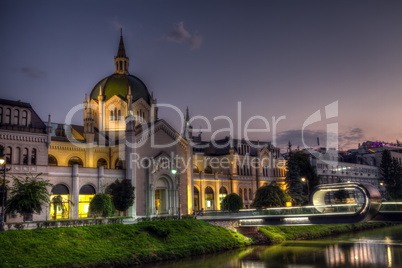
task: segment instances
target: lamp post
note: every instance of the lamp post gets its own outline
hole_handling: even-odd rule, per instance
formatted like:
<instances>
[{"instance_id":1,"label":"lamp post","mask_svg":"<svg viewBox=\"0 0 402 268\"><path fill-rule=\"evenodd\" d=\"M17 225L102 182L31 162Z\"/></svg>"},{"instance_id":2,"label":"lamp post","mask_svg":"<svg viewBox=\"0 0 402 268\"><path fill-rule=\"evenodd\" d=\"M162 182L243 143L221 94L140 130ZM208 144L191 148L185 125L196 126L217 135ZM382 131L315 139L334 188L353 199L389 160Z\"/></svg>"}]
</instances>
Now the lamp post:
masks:
<instances>
[{"instance_id":1,"label":"lamp post","mask_svg":"<svg viewBox=\"0 0 402 268\"><path fill-rule=\"evenodd\" d=\"M175 177L177 182L178 198L178 215L179 221L181 218L181 200L180 195L181 197L180 190L180 176L177 168L172 168L171 173L176 176Z\"/></svg>"},{"instance_id":2,"label":"lamp post","mask_svg":"<svg viewBox=\"0 0 402 268\"><path fill-rule=\"evenodd\" d=\"M3 176L2 189L2 193L1 208L2 206L1 214L0 231L5 231L4 227L5 219L5 206L6 188L6 162L4 158L2 158L4 157L0 158L0 166L2 166L1 172L2 170L3 172Z\"/></svg>"},{"instance_id":3,"label":"lamp post","mask_svg":"<svg viewBox=\"0 0 402 268\"><path fill-rule=\"evenodd\" d=\"M307 186L307 192L308 196L310 196L309 185L309 183L307 179L303 177L302 176L301 180L304 184L305 182Z\"/></svg>"}]
</instances>

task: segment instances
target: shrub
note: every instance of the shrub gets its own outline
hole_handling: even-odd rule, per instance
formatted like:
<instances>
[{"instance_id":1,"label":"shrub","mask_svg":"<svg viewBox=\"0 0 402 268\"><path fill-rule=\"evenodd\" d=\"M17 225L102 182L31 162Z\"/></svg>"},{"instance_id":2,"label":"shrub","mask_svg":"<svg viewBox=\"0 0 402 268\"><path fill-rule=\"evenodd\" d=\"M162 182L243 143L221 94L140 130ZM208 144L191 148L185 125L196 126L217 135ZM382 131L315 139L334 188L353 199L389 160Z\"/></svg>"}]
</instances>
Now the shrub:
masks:
<instances>
[{"instance_id":1,"label":"shrub","mask_svg":"<svg viewBox=\"0 0 402 268\"><path fill-rule=\"evenodd\" d=\"M222 209L231 211L232 212L238 212L242 207L243 209L243 202L241 197L235 193L232 193L228 195L222 200Z\"/></svg>"},{"instance_id":2,"label":"shrub","mask_svg":"<svg viewBox=\"0 0 402 268\"><path fill-rule=\"evenodd\" d=\"M111 200L111 198L106 194L99 193L94 196L90 203L89 208L89 216L94 217L107 217L112 215L113 211L113 206Z\"/></svg>"},{"instance_id":3,"label":"shrub","mask_svg":"<svg viewBox=\"0 0 402 268\"><path fill-rule=\"evenodd\" d=\"M269 185L258 188L253 202L250 206L258 208L265 207L281 207L285 206L287 202L291 200L290 196L283 190L274 182L273 182L269 184Z\"/></svg>"}]
</instances>

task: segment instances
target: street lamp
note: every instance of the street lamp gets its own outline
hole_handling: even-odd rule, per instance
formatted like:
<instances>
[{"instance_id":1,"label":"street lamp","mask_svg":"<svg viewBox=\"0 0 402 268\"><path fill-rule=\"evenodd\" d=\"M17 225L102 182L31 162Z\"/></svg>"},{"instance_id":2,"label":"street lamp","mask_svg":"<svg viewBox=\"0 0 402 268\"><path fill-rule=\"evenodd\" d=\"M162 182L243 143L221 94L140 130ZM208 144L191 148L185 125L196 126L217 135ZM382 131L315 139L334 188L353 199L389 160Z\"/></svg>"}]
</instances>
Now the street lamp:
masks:
<instances>
[{"instance_id":1,"label":"street lamp","mask_svg":"<svg viewBox=\"0 0 402 268\"><path fill-rule=\"evenodd\" d=\"M302 177L301 180L304 184L305 182L307 186L307 190L308 196L310 196L309 185L308 180L306 178Z\"/></svg>"},{"instance_id":2,"label":"street lamp","mask_svg":"<svg viewBox=\"0 0 402 268\"><path fill-rule=\"evenodd\" d=\"M171 173L176 176L175 177L177 182L178 198L178 218L181 219L181 200L180 195L181 197L180 190L180 178L179 173L177 168L173 167L171 170Z\"/></svg>"},{"instance_id":3,"label":"street lamp","mask_svg":"<svg viewBox=\"0 0 402 268\"><path fill-rule=\"evenodd\" d=\"M2 195L1 206L2 208L0 218L1 216L0 227L0 231L5 231L4 227L5 223L5 206L6 188L6 162L4 158L2 156L0 159L0 166L2 166L2 167L1 171L3 171L3 175L2 190Z\"/></svg>"}]
</instances>

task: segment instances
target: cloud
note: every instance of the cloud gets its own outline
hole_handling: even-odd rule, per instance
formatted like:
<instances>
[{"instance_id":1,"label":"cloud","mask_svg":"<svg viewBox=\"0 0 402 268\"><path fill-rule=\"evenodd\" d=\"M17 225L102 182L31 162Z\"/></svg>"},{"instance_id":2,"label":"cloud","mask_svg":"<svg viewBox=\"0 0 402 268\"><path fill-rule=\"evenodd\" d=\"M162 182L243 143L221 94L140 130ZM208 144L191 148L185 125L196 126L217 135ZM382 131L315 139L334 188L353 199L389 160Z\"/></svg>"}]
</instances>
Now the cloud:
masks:
<instances>
[{"instance_id":1,"label":"cloud","mask_svg":"<svg viewBox=\"0 0 402 268\"><path fill-rule=\"evenodd\" d=\"M46 78L47 74L44 72L34 67L22 67L21 70L21 72L30 78L37 79L41 79Z\"/></svg>"},{"instance_id":2,"label":"cloud","mask_svg":"<svg viewBox=\"0 0 402 268\"><path fill-rule=\"evenodd\" d=\"M166 36L166 40L177 43L184 44L189 44L191 49L196 49L200 48L203 42L203 38L201 35L197 34L192 34L187 30L186 30L184 26L184 22L179 22L171 33Z\"/></svg>"},{"instance_id":3,"label":"cloud","mask_svg":"<svg viewBox=\"0 0 402 268\"><path fill-rule=\"evenodd\" d=\"M365 136L364 131L360 128L354 128L339 134L339 143L341 147L346 149L353 148L357 148L357 144L365 141Z\"/></svg>"}]
</instances>

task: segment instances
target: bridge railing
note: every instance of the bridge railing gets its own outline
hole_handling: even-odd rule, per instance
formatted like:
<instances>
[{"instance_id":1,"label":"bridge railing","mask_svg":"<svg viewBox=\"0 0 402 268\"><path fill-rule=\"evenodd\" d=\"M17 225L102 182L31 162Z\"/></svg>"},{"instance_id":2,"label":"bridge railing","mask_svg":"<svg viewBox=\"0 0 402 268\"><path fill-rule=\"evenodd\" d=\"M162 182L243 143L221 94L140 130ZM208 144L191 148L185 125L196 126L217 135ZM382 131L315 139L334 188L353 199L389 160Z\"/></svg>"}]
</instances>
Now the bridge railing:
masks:
<instances>
[{"instance_id":1,"label":"bridge railing","mask_svg":"<svg viewBox=\"0 0 402 268\"><path fill-rule=\"evenodd\" d=\"M353 204L331 204L319 206L311 206L289 207L268 208L262 209L245 209L238 212L220 211L204 211L204 216L215 217L230 217L228 218L246 217L271 216L275 217L276 216L307 216L321 214L319 215L326 214L324 215L333 214L352 214L356 213L360 211L363 205L362 203L357 203Z\"/></svg>"},{"instance_id":2,"label":"bridge railing","mask_svg":"<svg viewBox=\"0 0 402 268\"><path fill-rule=\"evenodd\" d=\"M402 212L402 202L382 202L380 209L380 212Z\"/></svg>"}]
</instances>

